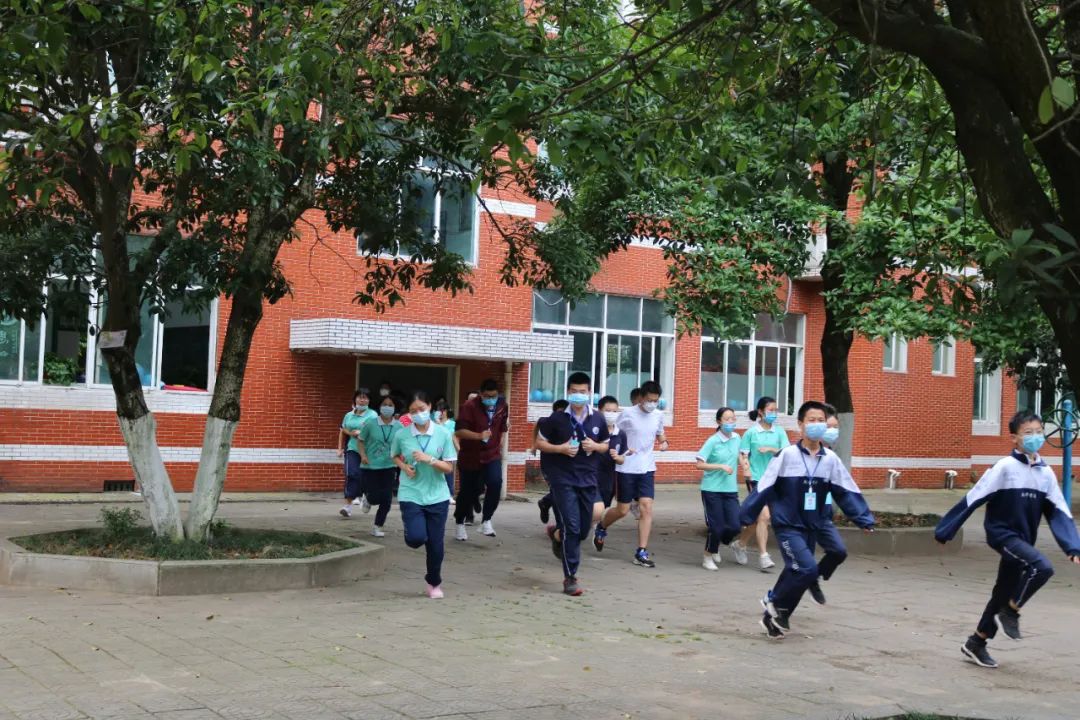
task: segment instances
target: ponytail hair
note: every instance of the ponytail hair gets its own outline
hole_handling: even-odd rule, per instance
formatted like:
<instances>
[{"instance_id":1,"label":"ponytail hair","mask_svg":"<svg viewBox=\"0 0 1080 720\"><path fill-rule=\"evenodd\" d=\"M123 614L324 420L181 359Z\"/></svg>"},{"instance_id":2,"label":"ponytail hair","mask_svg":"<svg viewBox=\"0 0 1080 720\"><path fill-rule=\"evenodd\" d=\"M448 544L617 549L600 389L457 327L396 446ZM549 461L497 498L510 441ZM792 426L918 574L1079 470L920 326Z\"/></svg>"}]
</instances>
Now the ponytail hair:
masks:
<instances>
[{"instance_id":1,"label":"ponytail hair","mask_svg":"<svg viewBox=\"0 0 1080 720\"><path fill-rule=\"evenodd\" d=\"M756 409L749 412L748 416L751 421L756 421L764 415L764 410L768 405L777 402L773 397L763 396L757 402Z\"/></svg>"}]
</instances>

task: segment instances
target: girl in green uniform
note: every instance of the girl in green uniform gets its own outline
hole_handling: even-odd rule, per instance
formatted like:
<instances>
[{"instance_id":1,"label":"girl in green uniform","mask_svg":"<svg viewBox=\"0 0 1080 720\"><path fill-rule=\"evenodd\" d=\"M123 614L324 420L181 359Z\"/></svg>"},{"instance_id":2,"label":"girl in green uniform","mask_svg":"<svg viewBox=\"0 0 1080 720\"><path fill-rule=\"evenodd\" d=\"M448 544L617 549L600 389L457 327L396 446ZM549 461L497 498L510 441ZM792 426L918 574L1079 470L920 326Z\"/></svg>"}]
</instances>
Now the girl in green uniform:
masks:
<instances>
[{"instance_id":1,"label":"girl in green uniform","mask_svg":"<svg viewBox=\"0 0 1080 720\"><path fill-rule=\"evenodd\" d=\"M769 463L789 442L786 431L777 424L777 405L774 398L763 397L758 400L755 411L749 412L749 419L755 423L743 434L740 447L741 457L740 465L747 480L746 484L748 492L754 492ZM732 547L737 563L747 564L746 545L755 533L760 554L759 567L764 572L775 566L766 549L769 529L769 518L768 507L758 517L755 526L747 527Z\"/></svg>"}]
</instances>

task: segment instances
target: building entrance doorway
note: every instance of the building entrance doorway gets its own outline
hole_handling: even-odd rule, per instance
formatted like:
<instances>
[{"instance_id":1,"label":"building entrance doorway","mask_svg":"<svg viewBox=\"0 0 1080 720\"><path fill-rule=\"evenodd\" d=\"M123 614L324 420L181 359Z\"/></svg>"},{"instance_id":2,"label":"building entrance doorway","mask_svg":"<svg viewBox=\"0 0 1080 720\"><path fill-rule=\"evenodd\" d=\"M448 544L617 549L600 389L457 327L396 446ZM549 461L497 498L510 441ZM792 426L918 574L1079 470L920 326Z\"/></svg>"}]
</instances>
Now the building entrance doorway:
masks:
<instances>
[{"instance_id":1,"label":"building entrance doorway","mask_svg":"<svg viewBox=\"0 0 1080 720\"><path fill-rule=\"evenodd\" d=\"M415 364L401 363L385 363L357 361L357 387L368 388L372 395L371 399L373 404L378 402L378 390L382 382L389 382L395 397L405 403L414 391L426 391L430 396L433 403L444 397L452 409L458 407L457 388L458 365Z\"/></svg>"}]
</instances>

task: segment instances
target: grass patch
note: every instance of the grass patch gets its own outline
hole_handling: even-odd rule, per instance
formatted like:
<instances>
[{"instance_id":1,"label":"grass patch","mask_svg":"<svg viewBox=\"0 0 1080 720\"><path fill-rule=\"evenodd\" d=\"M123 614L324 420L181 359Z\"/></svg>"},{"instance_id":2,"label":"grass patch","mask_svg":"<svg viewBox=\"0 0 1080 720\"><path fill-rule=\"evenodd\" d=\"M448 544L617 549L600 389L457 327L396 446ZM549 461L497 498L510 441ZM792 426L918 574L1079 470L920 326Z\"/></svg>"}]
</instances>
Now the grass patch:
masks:
<instances>
[{"instance_id":1,"label":"grass patch","mask_svg":"<svg viewBox=\"0 0 1080 720\"><path fill-rule=\"evenodd\" d=\"M13 542L26 550L38 553L138 560L220 560L305 558L355 547L353 543L318 533L271 530L241 529L217 524L211 542L201 543L191 541L173 542L156 538L149 527L128 528L121 536L104 528L91 528L11 538Z\"/></svg>"},{"instance_id":2,"label":"grass patch","mask_svg":"<svg viewBox=\"0 0 1080 720\"><path fill-rule=\"evenodd\" d=\"M880 529L897 528L931 528L936 526L941 519L941 515L933 514L923 514L880 512L874 511L876 522L875 527ZM837 512L834 521L837 526L852 527L853 523L842 513ZM895 716L899 718L914 720L931 720L939 716L927 716L912 715L908 716ZM892 720L890 717L882 720Z\"/></svg>"}]
</instances>

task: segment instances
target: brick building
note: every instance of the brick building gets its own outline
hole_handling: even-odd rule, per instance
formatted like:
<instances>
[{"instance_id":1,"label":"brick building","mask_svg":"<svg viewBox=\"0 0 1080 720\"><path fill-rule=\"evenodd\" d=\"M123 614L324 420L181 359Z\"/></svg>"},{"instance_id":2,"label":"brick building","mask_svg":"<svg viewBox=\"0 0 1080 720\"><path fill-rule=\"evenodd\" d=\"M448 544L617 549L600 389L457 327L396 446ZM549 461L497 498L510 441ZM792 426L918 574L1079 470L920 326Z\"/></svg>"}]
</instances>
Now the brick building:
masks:
<instances>
[{"instance_id":1,"label":"brick building","mask_svg":"<svg viewBox=\"0 0 1080 720\"><path fill-rule=\"evenodd\" d=\"M592 282L596 294L571 310L556 292L504 287L498 277L503 245L492 222L548 219L546 209L513 192L482 189L486 210L465 190L427 193L434 232L472 263L474 293L457 296L415 289L401 305L381 316L351 302L367 261L352 235L330 233L315 215L280 255L294 294L268 308L254 341L243 397L243 417L235 437L226 490L337 490L342 484L342 466L335 453L337 428L356 386L376 388L385 379L403 390L425 389L455 406L486 377L496 377L509 399L512 425L507 456L509 488L521 488L525 482L530 425L559 397L568 371L586 370L597 380L597 394L613 394L626 403L630 389L651 377L663 384L671 450L659 455L660 481L695 481L694 453L714 428L714 409L724 404L737 408L741 427L759 394L777 396L785 428L795 428L793 413L804 399L823 397L819 349L823 320L820 283L813 268L791 283L787 318L778 323L763 317L752 337L730 344L698 336L676 337L673 322L651 296L664 277L661 250L643 243L610 258ZM1020 404L1043 408L1056 404L1052 391L1019 390L1011 377L981 372L970 345L938 346L925 339L884 343L857 339L850 364L857 419L853 451L854 474L865 487L884 487L888 469L901 471L900 487L941 487L950 469L962 484L1006 450L1007 419ZM0 317L0 490L94 491L132 481L115 415L113 394L91 330L99 311L93 301L68 298L58 283L47 288L56 301L37 327ZM175 485L186 491L194 479L216 360L228 313L223 299L204 312L186 312L177 305L163 321L147 315L138 356L149 406L157 415L159 441Z\"/></svg>"}]
</instances>

